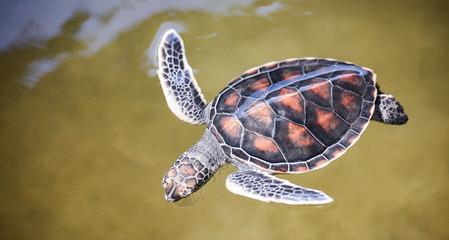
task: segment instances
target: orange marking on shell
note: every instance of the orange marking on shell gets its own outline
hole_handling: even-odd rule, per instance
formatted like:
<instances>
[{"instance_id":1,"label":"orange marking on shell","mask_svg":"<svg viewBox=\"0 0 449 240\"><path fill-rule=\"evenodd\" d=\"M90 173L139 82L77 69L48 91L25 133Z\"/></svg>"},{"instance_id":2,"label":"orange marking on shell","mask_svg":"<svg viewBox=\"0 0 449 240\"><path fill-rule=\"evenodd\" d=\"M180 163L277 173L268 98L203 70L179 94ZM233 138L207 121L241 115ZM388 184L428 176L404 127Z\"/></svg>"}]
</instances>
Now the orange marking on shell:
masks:
<instances>
[{"instance_id":1,"label":"orange marking on shell","mask_svg":"<svg viewBox=\"0 0 449 240\"><path fill-rule=\"evenodd\" d=\"M293 170L296 172L305 172L309 169L305 166L298 166L300 167L297 167Z\"/></svg>"},{"instance_id":2,"label":"orange marking on shell","mask_svg":"<svg viewBox=\"0 0 449 240\"><path fill-rule=\"evenodd\" d=\"M325 164L326 166L328 162L324 159L320 160L316 163L316 168L320 168L325 166Z\"/></svg>"},{"instance_id":3,"label":"orange marking on shell","mask_svg":"<svg viewBox=\"0 0 449 240\"><path fill-rule=\"evenodd\" d=\"M225 132L231 137L239 137L241 129L241 127L238 121L238 120L233 117L229 116L224 116L226 117L222 117L220 121L220 125L224 132Z\"/></svg>"},{"instance_id":4,"label":"orange marking on shell","mask_svg":"<svg viewBox=\"0 0 449 240\"><path fill-rule=\"evenodd\" d=\"M272 112L271 107L269 107L266 103L262 102L258 102L248 110L248 114L254 119L256 119L261 122L267 125L271 124L273 120L272 117Z\"/></svg>"},{"instance_id":5,"label":"orange marking on shell","mask_svg":"<svg viewBox=\"0 0 449 240\"><path fill-rule=\"evenodd\" d=\"M339 149L334 152L332 154L333 159L334 159L341 156L345 153L345 150L341 149Z\"/></svg>"},{"instance_id":6,"label":"orange marking on shell","mask_svg":"<svg viewBox=\"0 0 449 240\"><path fill-rule=\"evenodd\" d=\"M282 74L283 79L285 80L289 80L291 79L302 75L301 71L297 70L285 70Z\"/></svg>"},{"instance_id":7,"label":"orange marking on shell","mask_svg":"<svg viewBox=\"0 0 449 240\"><path fill-rule=\"evenodd\" d=\"M304 127L295 124L290 122L288 122L288 138L297 146L308 146L312 145L315 141L314 140L307 131Z\"/></svg>"},{"instance_id":8,"label":"orange marking on shell","mask_svg":"<svg viewBox=\"0 0 449 240\"><path fill-rule=\"evenodd\" d=\"M356 97L351 94L347 93L343 93L342 100L341 98L341 103L346 109L350 110L354 108L355 98Z\"/></svg>"},{"instance_id":9,"label":"orange marking on shell","mask_svg":"<svg viewBox=\"0 0 449 240\"><path fill-rule=\"evenodd\" d=\"M326 99L330 97L330 91L329 84L326 82L322 83L321 83L313 85L310 89L313 93L317 95L321 98L324 99Z\"/></svg>"},{"instance_id":10,"label":"orange marking on shell","mask_svg":"<svg viewBox=\"0 0 449 240\"><path fill-rule=\"evenodd\" d=\"M317 108L315 114L316 112L317 120L317 124L323 129L327 132L329 132L336 128L337 126L337 121L335 121L335 117L333 113L328 111L327 111Z\"/></svg>"},{"instance_id":11,"label":"orange marking on shell","mask_svg":"<svg viewBox=\"0 0 449 240\"><path fill-rule=\"evenodd\" d=\"M348 83L359 86L361 85L361 80L357 74L353 73L348 73L350 74L343 74L339 77L341 81Z\"/></svg>"},{"instance_id":12,"label":"orange marking on shell","mask_svg":"<svg viewBox=\"0 0 449 240\"><path fill-rule=\"evenodd\" d=\"M224 104L228 106L236 106L238 101L240 97L236 92L233 92L225 99Z\"/></svg>"},{"instance_id":13,"label":"orange marking on shell","mask_svg":"<svg viewBox=\"0 0 449 240\"><path fill-rule=\"evenodd\" d=\"M286 88L284 88L280 90L280 95L281 101L280 99L281 104L293 110L298 113L303 111L303 106L301 103L301 99L298 93L294 90Z\"/></svg>"},{"instance_id":14,"label":"orange marking on shell","mask_svg":"<svg viewBox=\"0 0 449 240\"><path fill-rule=\"evenodd\" d=\"M270 85L268 78L264 77L253 82L250 86L251 89L255 91L264 90Z\"/></svg>"},{"instance_id":15,"label":"orange marking on shell","mask_svg":"<svg viewBox=\"0 0 449 240\"><path fill-rule=\"evenodd\" d=\"M273 142L273 141L267 138L260 136L256 136L254 140L254 147L259 150L262 151L270 153L275 153L279 151L277 147Z\"/></svg>"}]
</instances>

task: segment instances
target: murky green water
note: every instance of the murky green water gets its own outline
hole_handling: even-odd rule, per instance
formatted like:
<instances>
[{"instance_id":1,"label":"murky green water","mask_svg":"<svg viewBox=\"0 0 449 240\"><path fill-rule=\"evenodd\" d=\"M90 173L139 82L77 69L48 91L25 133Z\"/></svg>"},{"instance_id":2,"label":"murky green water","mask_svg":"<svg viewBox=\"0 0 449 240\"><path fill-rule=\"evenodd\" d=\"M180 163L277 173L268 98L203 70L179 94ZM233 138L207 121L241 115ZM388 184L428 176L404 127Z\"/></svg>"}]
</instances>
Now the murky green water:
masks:
<instances>
[{"instance_id":1,"label":"murky green water","mask_svg":"<svg viewBox=\"0 0 449 240\"><path fill-rule=\"evenodd\" d=\"M448 95L449 79L447 72L449 31L446 4L435 1L281 1L273 5L268 1L166 1L92 1L88 2L47 0L36 2L5 2L1 4L0 83L0 239L449 239L449 157ZM196 77L209 101L232 78L249 68L269 61L293 57L316 56L345 59L374 69L384 90L395 94L405 107L410 118L408 125L398 127L372 123L360 141L340 159L322 170L304 174L284 176L295 183L325 191L336 199L333 204L319 207L292 206L263 203L233 195L225 189L224 180L234 167L225 168L193 198L177 205L169 204L164 200L161 177L179 154L195 143L202 134L203 127L187 125L176 118L167 107L157 79L153 74L153 63L145 53L162 28L174 27L182 32L191 65L196 69Z\"/></svg>"}]
</instances>

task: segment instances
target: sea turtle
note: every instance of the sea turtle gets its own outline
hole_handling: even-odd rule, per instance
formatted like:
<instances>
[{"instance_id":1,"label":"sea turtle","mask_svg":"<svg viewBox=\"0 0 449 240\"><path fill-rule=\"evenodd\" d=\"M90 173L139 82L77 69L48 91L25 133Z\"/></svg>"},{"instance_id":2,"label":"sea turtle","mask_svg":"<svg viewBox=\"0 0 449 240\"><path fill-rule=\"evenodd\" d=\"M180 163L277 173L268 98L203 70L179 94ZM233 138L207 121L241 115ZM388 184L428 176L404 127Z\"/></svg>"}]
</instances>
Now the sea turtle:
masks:
<instances>
[{"instance_id":1,"label":"sea turtle","mask_svg":"<svg viewBox=\"0 0 449 240\"><path fill-rule=\"evenodd\" d=\"M376 74L371 70L354 64L333 59L315 58L298 58L268 63L249 70L232 81L208 104L204 98L186 58L183 42L175 30L168 30L163 36L158 52L158 76L169 107L178 118L190 124L203 124L207 126L204 135L193 147L181 154L165 175L162 182L166 200L173 202L188 196L203 186L222 165L229 163L237 167L238 171L227 176L226 185L227 189L236 194L263 201L290 204L322 204L331 202L332 198L320 191L302 187L274 176L280 173L302 173L321 168L342 155L357 141L366 128L370 120L397 125L406 123L408 119L402 107L393 96L381 92L376 84Z\"/></svg>"}]
</instances>

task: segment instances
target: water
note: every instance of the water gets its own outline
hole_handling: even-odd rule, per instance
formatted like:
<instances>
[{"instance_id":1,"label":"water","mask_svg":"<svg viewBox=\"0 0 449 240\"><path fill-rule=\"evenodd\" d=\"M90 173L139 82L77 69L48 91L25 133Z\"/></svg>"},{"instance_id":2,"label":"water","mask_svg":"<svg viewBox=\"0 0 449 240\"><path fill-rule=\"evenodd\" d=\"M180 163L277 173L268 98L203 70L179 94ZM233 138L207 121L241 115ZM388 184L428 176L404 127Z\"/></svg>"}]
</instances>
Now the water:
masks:
<instances>
[{"instance_id":1,"label":"water","mask_svg":"<svg viewBox=\"0 0 449 240\"><path fill-rule=\"evenodd\" d=\"M1 239L445 239L449 238L448 142L449 138L447 120L449 116L447 94L449 83L447 71L449 30L446 25L449 19L445 2L431 1L283 1L272 4L268 1L234 0L217 2L207 1L108 1L45 1L1 2L0 83L0 192ZM161 178L178 155L197 141L204 128L200 126L191 126L178 120L168 109L154 71L153 48L162 30L170 27L179 30L186 43L188 57L208 101L231 79L247 69L265 62L293 57L316 56L342 59L372 68L377 72L380 85L386 91L394 94L405 107L410 119L409 124L399 127L372 123L358 143L343 157L326 168L306 174L282 176L300 185L322 190L336 199L333 204L317 207L268 204L233 195L226 190L223 180L235 169L229 166L218 173L214 179L190 199L175 205L167 203L162 195Z\"/></svg>"}]
</instances>

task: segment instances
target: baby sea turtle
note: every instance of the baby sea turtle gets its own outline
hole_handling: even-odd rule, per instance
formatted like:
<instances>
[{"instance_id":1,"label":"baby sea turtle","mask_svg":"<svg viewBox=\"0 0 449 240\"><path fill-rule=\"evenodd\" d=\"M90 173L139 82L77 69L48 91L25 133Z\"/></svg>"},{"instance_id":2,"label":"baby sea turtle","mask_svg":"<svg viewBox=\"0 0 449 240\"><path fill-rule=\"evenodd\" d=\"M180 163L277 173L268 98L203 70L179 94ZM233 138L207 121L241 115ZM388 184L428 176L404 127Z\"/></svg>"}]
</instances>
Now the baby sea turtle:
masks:
<instances>
[{"instance_id":1,"label":"baby sea turtle","mask_svg":"<svg viewBox=\"0 0 449 240\"><path fill-rule=\"evenodd\" d=\"M366 128L370 120L397 125L406 123L408 119L402 107L393 96L381 92L376 84L376 75L372 70L347 62L332 59L312 58L301 58L269 63L249 70L232 81L208 104L204 98L186 58L183 42L179 35L173 30L169 30L164 35L158 51L158 76L169 107L174 114L183 121L193 124L206 124L207 128L203 136L197 143L178 158L163 178L162 182L167 201L177 201L190 195L206 183L221 165L229 163L237 167L238 171L227 176L226 185L227 189L236 194L267 202L276 202L288 204L322 204L331 202L332 198L320 191L302 187L274 176L280 173L302 173L321 168L342 155L357 141Z\"/></svg>"}]
</instances>

